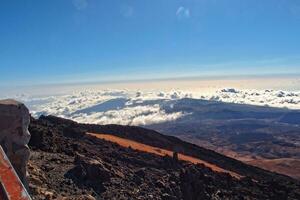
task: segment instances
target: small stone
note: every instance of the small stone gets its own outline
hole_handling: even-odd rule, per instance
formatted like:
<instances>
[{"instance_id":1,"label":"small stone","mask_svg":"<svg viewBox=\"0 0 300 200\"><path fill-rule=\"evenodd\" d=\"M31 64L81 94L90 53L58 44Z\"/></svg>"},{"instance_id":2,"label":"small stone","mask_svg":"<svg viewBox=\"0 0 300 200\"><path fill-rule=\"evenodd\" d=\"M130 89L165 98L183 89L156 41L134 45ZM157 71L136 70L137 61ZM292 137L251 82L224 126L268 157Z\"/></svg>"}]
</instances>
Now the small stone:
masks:
<instances>
[{"instance_id":1,"label":"small stone","mask_svg":"<svg viewBox=\"0 0 300 200\"><path fill-rule=\"evenodd\" d=\"M43 194L45 195L45 199L48 200L52 200L54 195L54 193L49 191L47 191Z\"/></svg>"}]
</instances>

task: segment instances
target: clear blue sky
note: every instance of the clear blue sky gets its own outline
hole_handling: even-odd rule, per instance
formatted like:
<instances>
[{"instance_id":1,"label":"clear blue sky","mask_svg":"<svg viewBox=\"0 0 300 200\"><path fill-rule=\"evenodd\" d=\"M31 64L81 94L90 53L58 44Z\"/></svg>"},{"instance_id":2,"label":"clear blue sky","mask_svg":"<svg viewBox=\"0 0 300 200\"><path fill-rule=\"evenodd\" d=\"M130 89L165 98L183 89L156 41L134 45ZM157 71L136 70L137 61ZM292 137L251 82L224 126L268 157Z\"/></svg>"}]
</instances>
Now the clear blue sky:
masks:
<instances>
[{"instance_id":1,"label":"clear blue sky","mask_svg":"<svg viewBox=\"0 0 300 200\"><path fill-rule=\"evenodd\" d=\"M104 0L0 0L0 85L7 85L51 83L89 81L98 81L151 78L162 78L186 76L216 75L300 73L300 1L296 0L169 0Z\"/></svg>"}]
</instances>

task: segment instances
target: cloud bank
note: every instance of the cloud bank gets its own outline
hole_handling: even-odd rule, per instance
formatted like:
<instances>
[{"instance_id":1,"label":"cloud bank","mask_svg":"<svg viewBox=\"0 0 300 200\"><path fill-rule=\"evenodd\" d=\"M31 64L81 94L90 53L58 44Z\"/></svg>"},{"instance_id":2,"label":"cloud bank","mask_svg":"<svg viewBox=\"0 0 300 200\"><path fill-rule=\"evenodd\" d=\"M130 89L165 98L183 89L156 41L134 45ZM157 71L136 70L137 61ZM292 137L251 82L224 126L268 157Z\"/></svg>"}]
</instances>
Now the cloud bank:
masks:
<instances>
[{"instance_id":1,"label":"cloud bank","mask_svg":"<svg viewBox=\"0 0 300 200\"><path fill-rule=\"evenodd\" d=\"M300 92L293 92L278 90L241 90L233 88L216 89L207 94L201 92L176 90L168 91L138 91L116 90L86 90L64 95L52 96L41 98L33 98L29 96L18 96L30 109L33 116L37 117L41 115L53 115L71 119L83 123L110 124L135 125L147 125L173 121L190 114L182 110L174 110L172 107L173 102L180 99L187 98L218 101L243 104L248 104L275 107L283 107L293 109L300 109ZM164 110L167 106L168 110Z\"/></svg>"}]
</instances>

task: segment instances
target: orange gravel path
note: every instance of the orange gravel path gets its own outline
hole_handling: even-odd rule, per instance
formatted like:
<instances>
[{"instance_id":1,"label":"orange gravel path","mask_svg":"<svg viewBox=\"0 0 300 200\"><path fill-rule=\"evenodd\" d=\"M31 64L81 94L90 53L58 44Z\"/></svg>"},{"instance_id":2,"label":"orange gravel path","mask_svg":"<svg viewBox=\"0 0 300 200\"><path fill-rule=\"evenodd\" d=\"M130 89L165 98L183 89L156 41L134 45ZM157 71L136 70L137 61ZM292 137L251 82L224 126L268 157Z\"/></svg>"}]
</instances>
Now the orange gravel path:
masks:
<instances>
[{"instance_id":1,"label":"orange gravel path","mask_svg":"<svg viewBox=\"0 0 300 200\"><path fill-rule=\"evenodd\" d=\"M162 156L168 155L168 156L172 157L173 155L173 151L168 150L144 144L131 140L108 134L88 133L87 134L89 135L97 137L97 138L112 142L113 142L119 145L127 148L130 147L133 149ZM234 172L227 170L224 169L215 165L202 160L194 157L179 153L178 152L178 156L179 160L187 161L192 163L195 164L202 164L216 172L228 173L232 176L238 179L240 179L242 176Z\"/></svg>"}]
</instances>

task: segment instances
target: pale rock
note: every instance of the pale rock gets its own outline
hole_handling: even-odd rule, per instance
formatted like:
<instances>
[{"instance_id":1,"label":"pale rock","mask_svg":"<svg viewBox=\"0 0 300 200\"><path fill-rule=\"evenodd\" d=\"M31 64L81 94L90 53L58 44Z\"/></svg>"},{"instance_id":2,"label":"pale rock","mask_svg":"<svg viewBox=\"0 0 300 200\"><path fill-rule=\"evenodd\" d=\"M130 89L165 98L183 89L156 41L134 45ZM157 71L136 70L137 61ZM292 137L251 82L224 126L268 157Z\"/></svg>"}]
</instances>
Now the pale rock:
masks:
<instances>
[{"instance_id":1,"label":"pale rock","mask_svg":"<svg viewBox=\"0 0 300 200\"><path fill-rule=\"evenodd\" d=\"M26 178L26 165L27 165L30 153L29 149L27 145L30 139L30 134L28 128L30 122L30 118L29 111L24 104L14 100L8 99L4 100L0 100L0 144L6 153L9 159L24 185L28 188L28 184Z\"/></svg>"}]
</instances>

